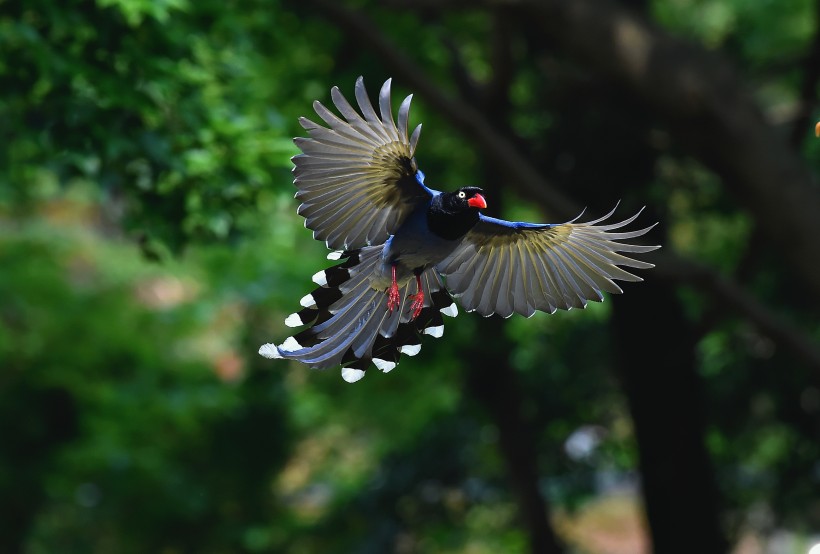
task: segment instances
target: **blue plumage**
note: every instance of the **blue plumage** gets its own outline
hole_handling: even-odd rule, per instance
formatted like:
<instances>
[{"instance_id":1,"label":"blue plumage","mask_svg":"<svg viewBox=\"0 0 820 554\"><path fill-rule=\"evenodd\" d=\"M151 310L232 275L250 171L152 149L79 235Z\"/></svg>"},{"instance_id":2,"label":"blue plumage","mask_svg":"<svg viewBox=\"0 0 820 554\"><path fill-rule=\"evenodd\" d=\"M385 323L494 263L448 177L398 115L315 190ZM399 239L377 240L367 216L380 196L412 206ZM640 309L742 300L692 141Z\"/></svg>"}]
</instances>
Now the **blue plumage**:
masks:
<instances>
[{"instance_id":1,"label":"blue plumage","mask_svg":"<svg viewBox=\"0 0 820 554\"><path fill-rule=\"evenodd\" d=\"M539 229L553 227L555 224L540 224L524 222L517 222L509 221L480 214L480 221L492 225L498 225L498 226L510 229Z\"/></svg>"}]
</instances>

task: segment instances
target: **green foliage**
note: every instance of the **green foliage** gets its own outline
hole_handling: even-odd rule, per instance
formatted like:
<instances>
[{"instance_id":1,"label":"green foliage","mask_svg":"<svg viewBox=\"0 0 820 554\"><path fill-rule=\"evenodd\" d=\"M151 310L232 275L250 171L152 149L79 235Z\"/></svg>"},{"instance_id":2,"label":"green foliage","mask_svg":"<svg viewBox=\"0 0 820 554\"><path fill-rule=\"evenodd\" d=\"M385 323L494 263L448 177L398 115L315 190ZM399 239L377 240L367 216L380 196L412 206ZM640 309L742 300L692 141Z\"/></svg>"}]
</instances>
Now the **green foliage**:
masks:
<instances>
[{"instance_id":1,"label":"green foliage","mask_svg":"<svg viewBox=\"0 0 820 554\"><path fill-rule=\"evenodd\" d=\"M287 136L295 127L291 117L286 121L280 113L289 106L271 100L295 94L290 82L260 76L287 73L296 63L305 71L328 62L308 49L314 33L297 36L266 32L294 22L270 3L247 4L240 10L227 9L221 3L151 2L125 0L108 2L49 3L9 5L0 20L0 43L11 62L0 66L0 82L4 91L0 106L5 141L13 146L3 153L3 166L10 168L0 176L5 201L24 205L36 201L45 181L64 184L78 178L89 179L126 204L126 225L178 247L191 238L224 237L253 223L248 215L262 190L287 185L290 156L296 152ZM296 59L270 58L263 53L287 48Z\"/></svg>"},{"instance_id":2,"label":"green foliage","mask_svg":"<svg viewBox=\"0 0 820 554\"><path fill-rule=\"evenodd\" d=\"M750 2L743 0L657 0L651 3L652 11L656 18L666 26L684 35L695 38L712 48L728 45L747 64L758 70L782 65L785 60L796 60L802 56L815 30L817 15L814 10L814 4L809 0L768 1Z\"/></svg>"},{"instance_id":3,"label":"green foliage","mask_svg":"<svg viewBox=\"0 0 820 554\"><path fill-rule=\"evenodd\" d=\"M82 229L58 229L49 224L25 224L16 230L9 225L0 242L0 294L5 300L0 311L0 357L5 361L0 390L4 439L0 451L0 485L7 494L38 506L39 516L34 521L19 520L34 515L4 513L15 505L3 504L5 538L28 532L26 543L31 552L151 551L169 547L209 551L245 530L270 500L257 486L281 463L288 440L282 387L268 376L248 379L265 388L222 383L214 375L238 346L213 333L227 307L187 299L196 294L195 274L182 266L162 270L141 260L136 247L104 240ZM247 426L264 425L277 440L261 447ZM252 459L235 455L243 449ZM222 351L216 362L209 355ZM53 208L74 209L69 204Z\"/></svg>"},{"instance_id":4,"label":"green foliage","mask_svg":"<svg viewBox=\"0 0 820 554\"><path fill-rule=\"evenodd\" d=\"M476 316L463 315L446 327L446 341L425 340L421 356L406 359L389 375L375 374L350 387L337 374L258 358L257 345L288 335L282 321L311 286L309 276L329 262L295 213L289 158L296 152L290 137L303 133L296 120L335 83L348 93L361 73L372 90L393 71L310 6L274 1L109 0L13 2L0 5L0 311L0 551L47 552L526 552L527 545L495 427L485 408L467 392L467 354L504 340L524 394L520 410L534 431L542 489L557 510L570 518L612 475L620 486L640 468L629 412L615 372L610 302L584 310L508 320L502 337L481 336ZM709 169L672 148L650 146L656 124L639 108L548 48L531 50L533 29L525 26L512 34L509 124L524 150L553 182L602 214L627 190L626 204L650 199L669 233L667 247L728 274L738 272L750 293L817 336L816 319L804 309L805 298L774 256L753 250L756 224ZM704 389L708 444L729 511L740 513L765 501L781 522L803 530L812 523L811 477L820 453L813 437L819 396L805 367L740 318L725 315L700 292L687 287L678 291L697 340L698 370ZM764 109L773 114L798 97L795 61L803 55L815 28L812 2L675 1L651 3L651 14L669 30L734 56L755 84ZM482 10L423 15L360 1L390 40L402 47L443 89L455 94L454 52L479 87L494 76L493 18ZM542 221L542 209L515 196L501 175L489 183L482 154L417 96L410 119L425 124L418 154L431 186L442 188L467 184L494 185L507 215ZM572 458L562 445L581 428L594 428L598 442L587 457ZM637 176L640 190L617 188L621 175ZM803 145L808 160L820 161L818 142ZM395 94L412 92L397 78Z\"/></svg>"}]
</instances>

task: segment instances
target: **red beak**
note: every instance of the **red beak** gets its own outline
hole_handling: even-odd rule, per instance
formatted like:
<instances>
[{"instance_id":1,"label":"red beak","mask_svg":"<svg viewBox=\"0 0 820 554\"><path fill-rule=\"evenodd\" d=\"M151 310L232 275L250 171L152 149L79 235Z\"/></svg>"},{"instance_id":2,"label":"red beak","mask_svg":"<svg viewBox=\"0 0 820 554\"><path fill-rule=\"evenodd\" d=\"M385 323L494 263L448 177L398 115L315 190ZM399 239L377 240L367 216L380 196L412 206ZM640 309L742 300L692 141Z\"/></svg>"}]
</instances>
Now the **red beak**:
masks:
<instances>
[{"instance_id":1,"label":"red beak","mask_svg":"<svg viewBox=\"0 0 820 554\"><path fill-rule=\"evenodd\" d=\"M487 204L485 198L480 194L476 193L475 195L468 199L468 206L481 209L487 209Z\"/></svg>"}]
</instances>

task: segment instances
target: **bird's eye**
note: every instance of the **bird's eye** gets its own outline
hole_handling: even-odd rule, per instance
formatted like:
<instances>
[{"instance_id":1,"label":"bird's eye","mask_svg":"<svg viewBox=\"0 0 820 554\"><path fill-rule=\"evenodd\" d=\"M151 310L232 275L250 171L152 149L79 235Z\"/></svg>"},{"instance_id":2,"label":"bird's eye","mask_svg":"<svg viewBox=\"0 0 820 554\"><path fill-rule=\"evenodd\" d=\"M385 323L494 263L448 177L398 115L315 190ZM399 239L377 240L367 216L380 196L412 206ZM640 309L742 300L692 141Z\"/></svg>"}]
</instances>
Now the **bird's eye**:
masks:
<instances>
[{"instance_id":1,"label":"bird's eye","mask_svg":"<svg viewBox=\"0 0 820 554\"><path fill-rule=\"evenodd\" d=\"M466 197L466 193L464 191L460 191L459 193L458 191L458 197L462 199Z\"/></svg>"}]
</instances>

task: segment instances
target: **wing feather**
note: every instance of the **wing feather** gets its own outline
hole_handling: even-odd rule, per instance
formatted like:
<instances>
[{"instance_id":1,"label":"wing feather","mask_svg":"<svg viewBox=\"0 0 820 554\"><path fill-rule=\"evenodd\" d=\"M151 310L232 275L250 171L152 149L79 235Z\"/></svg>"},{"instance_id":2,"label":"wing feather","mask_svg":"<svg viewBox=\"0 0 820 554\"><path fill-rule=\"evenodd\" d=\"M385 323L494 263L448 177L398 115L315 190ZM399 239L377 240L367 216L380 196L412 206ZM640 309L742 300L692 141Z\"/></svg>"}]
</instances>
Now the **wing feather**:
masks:
<instances>
[{"instance_id":1,"label":"wing feather","mask_svg":"<svg viewBox=\"0 0 820 554\"><path fill-rule=\"evenodd\" d=\"M547 285L547 290L552 297L556 300L556 308L567 310L572 307L572 300L564 285L560 275L556 270L554 264L550 258L550 251L548 249L541 253L539 244L535 243L530 245L533 252L530 263L536 262Z\"/></svg>"},{"instance_id":2,"label":"wing feather","mask_svg":"<svg viewBox=\"0 0 820 554\"><path fill-rule=\"evenodd\" d=\"M409 124L409 111L413 95L411 94L406 97L401 104L398 113L398 125L399 141L407 141Z\"/></svg>"},{"instance_id":3,"label":"wing feather","mask_svg":"<svg viewBox=\"0 0 820 554\"><path fill-rule=\"evenodd\" d=\"M364 241L363 236L365 229L350 223L361 221L362 213L365 203L360 199L354 199L347 202L340 202L338 213L343 214L341 217L330 214L322 214L323 219L317 219L317 221L332 223L333 229L329 232L327 240L334 243L341 242L345 250L353 249L344 241L349 240L359 242Z\"/></svg>"},{"instance_id":4,"label":"wing feather","mask_svg":"<svg viewBox=\"0 0 820 554\"><path fill-rule=\"evenodd\" d=\"M575 258L582 267L582 271L592 279L599 290L617 294L622 293L622 291L612 280L606 261L600 258L596 259L594 255L588 257L580 248L576 248L572 252Z\"/></svg>"},{"instance_id":5,"label":"wing feather","mask_svg":"<svg viewBox=\"0 0 820 554\"><path fill-rule=\"evenodd\" d=\"M382 234L383 235L382 229L387 229L392 234L393 227L390 225L390 221L393 217L393 213L385 210L378 214L377 214L365 236L365 242L368 244L375 244L383 242Z\"/></svg>"},{"instance_id":6,"label":"wing feather","mask_svg":"<svg viewBox=\"0 0 820 554\"><path fill-rule=\"evenodd\" d=\"M303 185L299 191L295 195L296 198L308 198L312 199L323 193L340 193L344 194L349 188L368 189L369 175L365 174L352 174L345 177L341 177L334 182L334 186L328 186L325 182L317 181L311 181Z\"/></svg>"},{"instance_id":7,"label":"wing feather","mask_svg":"<svg viewBox=\"0 0 820 554\"><path fill-rule=\"evenodd\" d=\"M384 128L388 135L389 140L396 141L401 141L393 116L391 102L391 94L390 94L392 79L387 79L381 88L379 94L379 105L381 120L384 124Z\"/></svg>"},{"instance_id":8,"label":"wing feather","mask_svg":"<svg viewBox=\"0 0 820 554\"><path fill-rule=\"evenodd\" d=\"M344 148L359 148L364 150L368 149L370 143L360 137L358 133L342 129L336 130L325 128L304 117L300 117L299 121L302 127L309 132L310 138L302 137L296 137L306 142L312 140L322 144L326 144ZM313 104L315 109L327 110L321 103L317 102ZM345 123L334 115L333 120L339 122L333 124L340 125L344 125Z\"/></svg>"},{"instance_id":9,"label":"wing feather","mask_svg":"<svg viewBox=\"0 0 820 554\"><path fill-rule=\"evenodd\" d=\"M347 123L342 119L337 116L320 102L316 100L313 105L314 110L327 125L331 126L330 131L339 137L349 141L351 145L360 145L365 148L369 147L372 142L372 138L367 131L361 124Z\"/></svg>"},{"instance_id":10,"label":"wing feather","mask_svg":"<svg viewBox=\"0 0 820 554\"><path fill-rule=\"evenodd\" d=\"M513 302L513 308L515 312L529 317L534 313L535 309L530 302L527 290L528 282L528 265L524 263L520 243L516 243L511 246L513 249L513 257L511 265L512 272L511 279L514 288L510 288Z\"/></svg>"},{"instance_id":11,"label":"wing feather","mask_svg":"<svg viewBox=\"0 0 820 554\"><path fill-rule=\"evenodd\" d=\"M527 252L522 252L523 256L521 263L526 264L527 260L531 260L530 270L530 282L528 288L529 298L533 300L537 309L550 313L554 313L558 308L558 301L549 285L546 269L540 256L533 255L532 245L525 241L518 241L519 245Z\"/></svg>"},{"instance_id":12,"label":"wing feather","mask_svg":"<svg viewBox=\"0 0 820 554\"><path fill-rule=\"evenodd\" d=\"M370 140L377 143L381 141L381 137L358 113L347 100L337 87L331 88L331 97L335 106L353 128ZM360 93L358 83L362 81L358 79L354 94L358 97ZM370 106L371 111L373 106Z\"/></svg>"},{"instance_id":13,"label":"wing feather","mask_svg":"<svg viewBox=\"0 0 820 554\"><path fill-rule=\"evenodd\" d=\"M447 287L453 295L459 298L464 308L488 316L495 313L506 317L516 312L529 317L536 310L552 312L558 309L584 308L589 300L600 301L604 300L603 292L622 293L615 280L638 281L642 279L621 267L644 269L651 268L653 264L625 256L621 252L643 254L659 247L618 242L644 236L655 225L634 231L614 232L635 221L641 211L622 221L605 223L614 213L614 209L603 217L587 222L577 222L578 218L566 223L541 225L510 222L482 216L476 225L462 240L460 246L436 267L445 277Z\"/></svg>"},{"instance_id":14,"label":"wing feather","mask_svg":"<svg viewBox=\"0 0 820 554\"><path fill-rule=\"evenodd\" d=\"M325 242L332 249L354 249L384 242L400 225L406 217L419 203L428 201L433 193L421 183L414 155L421 127L417 127L409 138L407 134L411 97L407 97L399 108L398 123L394 120L390 101L391 81L386 81L379 91L377 111L372 104L361 77L356 82L354 93L358 109L354 108L337 87L331 88L331 99L340 116L317 100L313 105L316 113L325 126L305 118L298 120L309 136L293 139L302 153L293 158L294 183L297 188L296 198L301 202L298 213L305 218L305 226L314 231L314 237Z\"/></svg>"},{"instance_id":15,"label":"wing feather","mask_svg":"<svg viewBox=\"0 0 820 554\"><path fill-rule=\"evenodd\" d=\"M324 160L343 160L366 161L370 160L369 151L342 145L332 144L321 142L295 141L301 150L307 154L299 157L310 159L314 156L320 157Z\"/></svg>"},{"instance_id":16,"label":"wing feather","mask_svg":"<svg viewBox=\"0 0 820 554\"><path fill-rule=\"evenodd\" d=\"M560 288L568 310L571 307L581 308L585 306L585 302L583 302L583 293L577 285L557 253L557 249L549 249L545 251L549 265L553 270L553 274L556 282Z\"/></svg>"},{"instance_id":17,"label":"wing feather","mask_svg":"<svg viewBox=\"0 0 820 554\"><path fill-rule=\"evenodd\" d=\"M504 318L511 316L514 310L514 301L512 298L511 275L513 269L512 256L512 251L509 244L503 248L503 253L506 263L500 264L500 268L497 289L494 288L495 297L501 301L496 312Z\"/></svg>"},{"instance_id":18,"label":"wing feather","mask_svg":"<svg viewBox=\"0 0 820 554\"><path fill-rule=\"evenodd\" d=\"M411 152L415 152L420 135L421 130L423 125L419 124L414 130L410 138L409 142Z\"/></svg>"},{"instance_id":19,"label":"wing feather","mask_svg":"<svg viewBox=\"0 0 820 554\"><path fill-rule=\"evenodd\" d=\"M492 293L492 288L495 283L495 275L497 268L502 262L493 258L489 257L481 261L482 269L480 274L476 274L473 280L472 285L478 300L477 311L482 314L485 314L483 307L488 306L490 302L490 296Z\"/></svg>"},{"instance_id":20,"label":"wing feather","mask_svg":"<svg viewBox=\"0 0 820 554\"><path fill-rule=\"evenodd\" d=\"M370 131L372 131L377 139L386 142L392 142L394 139L390 135L386 128L377 115L372 105L364 88L362 81L357 81L355 89L355 95L360 108L361 112L365 117L365 123Z\"/></svg>"},{"instance_id":21,"label":"wing feather","mask_svg":"<svg viewBox=\"0 0 820 554\"><path fill-rule=\"evenodd\" d=\"M482 289L479 285L479 279L487 264L487 258L475 255L465 261L465 272L458 274L454 274L448 277L446 283L448 289L454 291L460 291L456 295L464 295L461 299L462 305L469 311L474 311L477 303L476 295L480 294ZM468 249L465 249L465 255L470 256Z\"/></svg>"},{"instance_id":22,"label":"wing feather","mask_svg":"<svg viewBox=\"0 0 820 554\"><path fill-rule=\"evenodd\" d=\"M349 249L349 245L345 241L368 242L366 235L361 235L361 232L357 233L356 230L361 228L360 224L365 215L363 212L364 204L359 203L359 206L348 206L344 213L348 214L343 220L334 222L336 229L330 233L327 240L336 243L341 242L346 245L344 249Z\"/></svg>"},{"instance_id":23,"label":"wing feather","mask_svg":"<svg viewBox=\"0 0 820 554\"><path fill-rule=\"evenodd\" d=\"M497 259L497 263L486 263L487 270L490 275L490 282L485 285L481 303L479 309L479 313L491 312L494 304L498 305L501 310L504 310L503 295L507 293L501 289L504 271L507 269L509 263L505 256L506 252L506 248L497 248L495 255Z\"/></svg>"},{"instance_id":24,"label":"wing feather","mask_svg":"<svg viewBox=\"0 0 820 554\"><path fill-rule=\"evenodd\" d=\"M598 267L601 273L611 279L616 279L626 281L640 281L640 278L618 267L614 264L618 263L618 260L607 255L607 253L596 250L588 250L578 245L577 250L580 252L586 252L592 256L596 257L599 261Z\"/></svg>"},{"instance_id":25,"label":"wing feather","mask_svg":"<svg viewBox=\"0 0 820 554\"><path fill-rule=\"evenodd\" d=\"M577 285L576 290L581 290L580 295L582 299L592 299L598 301L602 301L603 297L594 280L573 258L571 249L565 250L557 249L554 251L556 258L560 259L570 273L574 283Z\"/></svg>"}]
</instances>

